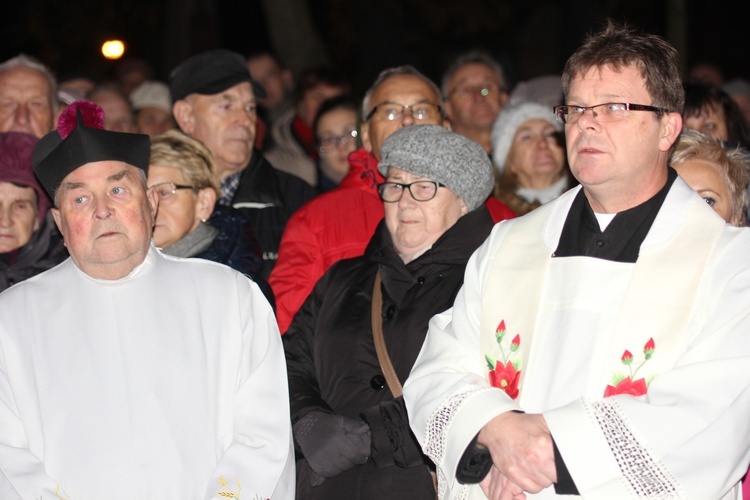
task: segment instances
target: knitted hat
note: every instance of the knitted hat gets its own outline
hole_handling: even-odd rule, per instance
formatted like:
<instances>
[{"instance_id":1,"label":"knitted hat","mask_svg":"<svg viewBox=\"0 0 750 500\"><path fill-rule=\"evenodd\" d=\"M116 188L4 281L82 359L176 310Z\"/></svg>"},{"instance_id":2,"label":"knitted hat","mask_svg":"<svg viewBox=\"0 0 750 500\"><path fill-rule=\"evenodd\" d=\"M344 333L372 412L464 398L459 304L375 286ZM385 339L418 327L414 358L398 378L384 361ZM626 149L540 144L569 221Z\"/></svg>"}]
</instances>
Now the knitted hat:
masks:
<instances>
[{"instance_id":1,"label":"knitted hat","mask_svg":"<svg viewBox=\"0 0 750 500\"><path fill-rule=\"evenodd\" d=\"M18 184L32 188L37 193L37 206L39 220L43 218L49 208L50 202L46 193L39 184L33 172L32 165L32 154L34 147L38 142L38 138L29 134L17 132L0 133L0 182L8 182Z\"/></svg>"},{"instance_id":2,"label":"knitted hat","mask_svg":"<svg viewBox=\"0 0 750 500\"><path fill-rule=\"evenodd\" d=\"M103 110L97 105L88 101L77 101L67 107L60 117L57 129L41 138L34 149L32 158L34 172L49 195L53 200L56 191L65 177L78 168L88 163L106 161L121 161L147 172L150 154L150 140L148 135L116 132L103 130Z\"/></svg>"},{"instance_id":3,"label":"knitted hat","mask_svg":"<svg viewBox=\"0 0 750 500\"><path fill-rule=\"evenodd\" d=\"M533 119L542 119L551 123L558 131L562 131L562 124L558 122L551 108L532 101L519 101L508 105L502 110L493 125L491 135L491 143L493 147L492 157L495 165L500 173L504 171L509 151L517 130L525 121Z\"/></svg>"},{"instance_id":4,"label":"knitted hat","mask_svg":"<svg viewBox=\"0 0 750 500\"><path fill-rule=\"evenodd\" d=\"M256 81L252 80L244 57L237 53L226 49L217 49L198 54L183 61L171 72L169 80L171 96L173 101L181 100L191 94L213 95L224 91L242 82L250 82L256 98L262 98L266 96L264 89Z\"/></svg>"},{"instance_id":5,"label":"knitted hat","mask_svg":"<svg viewBox=\"0 0 750 500\"><path fill-rule=\"evenodd\" d=\"M494 181L491 162L483 148L474 141L438 125L415 125L401 128L388 137L384 142L381 149L381 159L378 166L380 173L387 177L389 167L396 167L412 174L442 183L462 199L470 210L474 210L484 203L492 190Z\"/></svg>"},{"instance_id":6,"label":"knitted hat","mask_svg":"<svg viewBox=\"0 0 750 500\"><path fill-rule=\"evenodd\" d=\"M146 81L136 88L129 96L134 111L138 111L144 108L149 107L159 109L171 113L172 109L172 105L169 88L166 84L156 81Z\"/></svg>"}]
</instances>

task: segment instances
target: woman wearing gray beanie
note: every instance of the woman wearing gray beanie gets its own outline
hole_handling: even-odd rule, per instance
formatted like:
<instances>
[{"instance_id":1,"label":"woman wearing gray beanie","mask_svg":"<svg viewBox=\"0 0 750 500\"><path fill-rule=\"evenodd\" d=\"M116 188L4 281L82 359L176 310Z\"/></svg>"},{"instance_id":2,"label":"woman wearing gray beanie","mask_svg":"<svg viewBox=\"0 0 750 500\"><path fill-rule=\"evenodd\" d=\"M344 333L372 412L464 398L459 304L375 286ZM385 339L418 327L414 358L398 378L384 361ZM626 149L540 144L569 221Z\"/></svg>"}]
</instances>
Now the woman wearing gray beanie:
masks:
<instances>
[{"instance_id":1,"label":"woman wearing gray beanie","mask_svg":"<svg viewBox=\"0 0 750 500\"><path fill-rule=\"evenodd\" d=\"M500 113L493 126L491 137L493 148L492 156L497 171L495 188L493 196L510 206L518 215L522 215L555 198L573 186L573 179L566 166L566 157L562 135L562 124L557 121L551 109L538 103L529 101L518 101L508 106Z\"/></svg>"},{"instance_id":2,"label":"woman wearing gray beanie","mask_svg":"<svg viewBox=\"0 0 750 500\"><path fill-rule=\"evenodd\" d=\"M449 308L463 282L464 269L471 254L486 238L494 224L484 203L493 187L492 165L485 151L476 142L434 124L405 127L393 133L383 144L379 169L386 179L378 188L386 213L362 257L338 262L323 276L294 319L284 338L289 380L294 440L301 457L297 462L297 498L309 500L340 498L411 500L435 500L436 494L430 471L434 469L411 432L400 391L421 348L431 317ZM383 339L386 363L376 353L377 338Z\"/></svg>"}]
</instances>

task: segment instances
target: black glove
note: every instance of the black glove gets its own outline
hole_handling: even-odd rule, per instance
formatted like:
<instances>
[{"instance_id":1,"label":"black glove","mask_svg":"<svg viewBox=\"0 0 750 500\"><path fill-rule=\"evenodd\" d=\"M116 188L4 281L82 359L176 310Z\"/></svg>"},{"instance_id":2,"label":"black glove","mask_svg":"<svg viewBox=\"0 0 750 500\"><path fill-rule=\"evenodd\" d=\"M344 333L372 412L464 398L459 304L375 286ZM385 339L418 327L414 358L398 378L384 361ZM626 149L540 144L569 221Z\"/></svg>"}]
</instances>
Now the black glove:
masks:
<instances>
[{"instance_id":1,"label":"black glove","mask_svg":"<svg viewBox=\"0 0 750 500\"><path fill-rule=\"evenodd\" d=\"M366 463L370 454L370 430L368 425L361 420L350 419L339 415L317 411L313 411L303 417L293 425L293 434L296 441L311 469L317 474L325 478L332 478L347 470L355 465Z\"/></svg>"}]
</instances>

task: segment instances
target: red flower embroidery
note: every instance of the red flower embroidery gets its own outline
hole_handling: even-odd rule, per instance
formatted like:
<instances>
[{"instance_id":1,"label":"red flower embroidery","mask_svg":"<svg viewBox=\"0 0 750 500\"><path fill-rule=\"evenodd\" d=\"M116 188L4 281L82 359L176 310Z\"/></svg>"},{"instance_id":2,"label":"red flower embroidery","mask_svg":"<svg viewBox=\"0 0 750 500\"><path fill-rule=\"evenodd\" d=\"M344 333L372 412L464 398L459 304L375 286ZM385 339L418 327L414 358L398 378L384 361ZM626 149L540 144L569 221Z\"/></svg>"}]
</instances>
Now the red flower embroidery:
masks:
<instances>
[{"instance_id":1,"label":"red flower embroidery","mask_svg":"<svg viewBox=\"0 0 750 500\"><path fill-rule=\"evenodd\" d=\"M644 347L644 352L645 358L646 360L650 359L655 349L655 344L653 338L650 338L647 342Z\"/></svg>"},{"instance_id":2,"label":"red flower embroidery","mask_svg":"<svg viewBox=\"0 0 750 500\"><path fill-rule=\"evenodd\" d=\"M625 350L621 358L621 362L625 365L629 365L632 363L633 357L632 353L631 353L627 350Z\"/></svg>"},{"instance_id":3,"label":"red flower embroidery","mask_svg":"<svg viewBox=\"0 0 750 500\"><path fill-rule=\"evenodd\" d=\"M647 393L648 388L645 380L642 378L632 381L630 377L626 377L618 383L616 386L608 385L605 390L604 397L614 396L620 394L628 394L634 396L639 396Z\"/></svg>"},{"instance_id":4,"label":"red flower embroidery","mask_svg":"<svg viewBox=\"0 0 750 500\"><path fill-rule=\"evenodd\" d=\"M519 391L518 387L521 371L516 369L512 362L508 361L505 365L498 361L494 369L489 372L489 379L491 386L499 388L505 391L508 396L515 400L518 397Z\"/></svg>"},{"instance_id":5,"label":"red flower embroidery","mask_svg":"<svg viewBox=\"0 0 750 500\"><path fill-rule=\"evenodd\" d=\"M513 352L517 351L520 345L520 335L518 334L512 339L510 347L511 352Z\"/></svg>"}]
</instances>

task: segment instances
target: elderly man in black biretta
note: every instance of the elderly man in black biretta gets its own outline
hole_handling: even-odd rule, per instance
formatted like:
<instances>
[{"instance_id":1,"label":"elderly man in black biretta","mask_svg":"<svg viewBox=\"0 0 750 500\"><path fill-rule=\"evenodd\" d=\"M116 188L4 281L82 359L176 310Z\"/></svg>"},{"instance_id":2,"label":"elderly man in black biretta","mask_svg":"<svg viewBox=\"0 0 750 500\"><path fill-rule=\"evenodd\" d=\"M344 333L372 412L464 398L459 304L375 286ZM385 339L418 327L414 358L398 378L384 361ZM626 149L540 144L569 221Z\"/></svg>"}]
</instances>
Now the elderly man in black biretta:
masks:
<instances>
[{"instance_id":1,"label":"elderly man in black biretta","mask_svg":"<svg viewBox=\"0 0 750 500\"><path fill-rule=\"evenodd\" d=\"M169 81L173 104L173 114L180 129L186 134L202 142L211 152L216 162L221 184L221 191L218 203L235 207L251 222L262 250L264 262L263 278L267 278L277 258L278 247L286 221L293 212L316 194L315 190L299 178L275 169L254 146L257 128L257 98L266 95L261 86L251 79L244 57L234 52L221 49L198 54L183 61L172 71Z\"/></svg>"},{"instance_id":2,"label":"elderly man in black biretta","mask_svg":"<svg viewBox=\"0 0 750 500\"><path fill-rule=\"evenodd\" d=\"M101 130L102 109L89 102L74 102L63 115L57 129L40 140L33 154L34 169L47 192L55 199L53 214L71 258L46 272L11 287L0 298L0 406L0 424L0 498L97 498L106 490L121 498L140 498L144 495L174 498L211 498L238 495L240 489L257 498L294 498L291 434L288 419L288 394L281 341L271 308L254 282L231 268L201 259L182 259L163 255L151 242L157 198L145 183L149 159L149 136Z\"/></svg>"}]
</instances>

